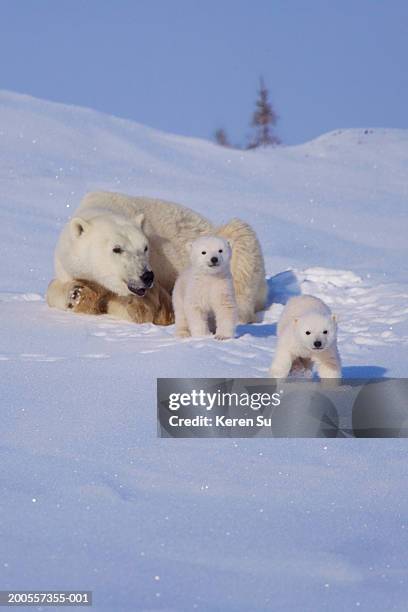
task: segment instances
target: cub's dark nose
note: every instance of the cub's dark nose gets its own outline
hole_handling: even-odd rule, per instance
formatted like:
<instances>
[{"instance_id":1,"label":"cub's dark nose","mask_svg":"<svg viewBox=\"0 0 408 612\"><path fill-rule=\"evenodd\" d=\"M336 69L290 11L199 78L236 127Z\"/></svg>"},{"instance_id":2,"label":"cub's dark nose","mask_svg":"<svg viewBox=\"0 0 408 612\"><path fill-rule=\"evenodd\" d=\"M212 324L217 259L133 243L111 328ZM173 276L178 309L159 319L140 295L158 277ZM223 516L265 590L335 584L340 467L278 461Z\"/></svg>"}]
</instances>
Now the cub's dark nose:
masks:
<instances>
[{"instance_id":1,"label":"cub's dark nose","mask_svg":"<svg viewBox=\"0 0 408 612\"><path fill-rule=\"evenodd\" d=\"M141 276L140 278L145 285L149 287L152 285L154 279L154 275L153 271L147 270L145 270L145 271Z\"/></svg>"},{"instance_id":2,"label":"cub's dark nose","mask_svg":"<svg viewBox=\"0 0 408 612\"><path fill-rule=\"evenodd\" d=\"M218 262L218 257L213 256L212 258L211 256L211 261L213 264L217 264Z\"/></svg>"},{"instance_id":3,"label":"cub's dark nose","mask_svg":"<svg viewBox=\"0 0 408 612\"><path fill-rule=\"evenodd\" d=\"M321 348L322 344L322 342L318 340L314 341L314 344L315 348Z\"/></svg>"}]
</instances>

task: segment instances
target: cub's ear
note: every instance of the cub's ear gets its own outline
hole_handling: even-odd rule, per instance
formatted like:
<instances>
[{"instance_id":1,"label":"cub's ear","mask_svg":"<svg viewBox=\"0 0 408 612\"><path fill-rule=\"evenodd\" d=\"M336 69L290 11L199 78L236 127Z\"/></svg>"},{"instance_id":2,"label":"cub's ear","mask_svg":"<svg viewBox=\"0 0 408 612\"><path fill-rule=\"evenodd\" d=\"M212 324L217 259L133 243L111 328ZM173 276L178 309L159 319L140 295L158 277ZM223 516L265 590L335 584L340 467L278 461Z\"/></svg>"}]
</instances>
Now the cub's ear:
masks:
<instances>
[{"instance_id":1,"label":"cub's ear","mask_svg":"<svg viewBox=\"0 0 408 612\"><path fill-rule=\"evenodd\" d=\"M229 238L230 239L226 240L227 243L231 251L232 251L233 245L233 240Z\"/></svg>"},{"instance_id":2,"label":"cub's ear","mask_svg":"<svg viewBox=\"0 0 408 612\"><path fill-rule=\"evenodd\" d=\"M298 322L298 318L294 318L293 321L294 324L297 324Z\"/></svg>"},{"instance_id":3,"label":"cub's ear","mask_svg":"<svg viewBox=\"0 0 408 612\"><path fill-rule=\"evenodd\" d=\"M86 221L79 217L74 217L70 222L70 226L71 236L74 238L78 238L85 232L89 229L90 225L91 224L87 221Z\"/></svg>"},{"instance_id":4,"label":"cub's ear","mask_svg":"<svg viewBox=\"0 0 408 612\"><path fill-rule=\"evenodd\" d=\"M145 220L145 214L143 213L138 213L134 218L134 222L138 228L143 229L144 224Z\"/></svg>"}]
</instances>

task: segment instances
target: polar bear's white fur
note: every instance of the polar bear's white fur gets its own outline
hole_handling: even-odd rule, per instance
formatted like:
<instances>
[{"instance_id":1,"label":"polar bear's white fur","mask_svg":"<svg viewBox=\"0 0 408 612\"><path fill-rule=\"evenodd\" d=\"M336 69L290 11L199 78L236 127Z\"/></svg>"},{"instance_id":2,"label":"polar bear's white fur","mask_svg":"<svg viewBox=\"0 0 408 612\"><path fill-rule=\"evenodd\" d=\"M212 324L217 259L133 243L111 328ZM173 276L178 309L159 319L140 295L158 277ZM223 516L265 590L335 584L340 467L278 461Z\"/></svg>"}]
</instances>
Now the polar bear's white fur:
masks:
<instances>
[{"instance_id":1,"label":"polar bear's white fur","mask_svg":"<svg viewBox=\"0 0 408 612\"><path fill-rule=\"evenodd\" d=\"M237 311L232 277L230 269L231 248L227 241L219 237L213 236L199 237L191 244L190 251L191 265L181 273L175 284L173 294L173 305L175 314L176 334L180 336L206 336L210 334L209 324L210 318L215 318L215 338L222 340L234 337L237 318Z\"/></svg>"},{"instance_id":2,"label":"polar bear's white fur","mask_svg":"<svg viewBox=\"0 0 408 612\"><path fill-rule=\"evenodd\" d=\"M65 309L66 299L66 283L79 278L96 282L119 295L134 293L149 286L141 277L152 269L162 287L171 293L177 276L189 263L187 245L197 237L215 233L231 241L232 247L231 267L239 313L239 317L242 322L256 321L255 312L264 308L267 294L262 252L255 233L247 223L236 219L217 229L201 215L180 205L165 201L106 192L94 192L85 196L71 221L63 229L55 253L56 282L52 283L52 292L47 297L50 305Z\"/></svg>"},{"instance_id":3,"label":"polar bear's white fur","mask_svg":"<svg viewBox=\"0 0 408 612\"><path fill-rule=\"evenodd\" d=\"M296 367L300 361L307 369L311 369L312 365L316 364L320 378L341 378L341 364L337 346L337 328L336 319L328 307L322 300L310 295L302 295L291 298L283 309L278 325L277 332L278 339L276 353L270 369L270 376L274 378L286 378L292 369Z\"/></svg>"},{"instance_id":4,"label":"polar bear's white fur","mask_svg":"<svg viewBox=\"0 0 408 612\"><path fill-rule=\"evenodd\" d=\"M99 283L119 295L124 296L130 293L128 285L133 283L141 287L145 284L140 279L146 271L150 270L148 241L142 229L144 220L144 214L135 215L132 222L121 216L115 215L108 217L104 215L96 216L83 215L74 217L64 229L58 245L55 263L57 277L61 280L70 280L74 278L86 278Z\"/></svg>"}]
</instances>

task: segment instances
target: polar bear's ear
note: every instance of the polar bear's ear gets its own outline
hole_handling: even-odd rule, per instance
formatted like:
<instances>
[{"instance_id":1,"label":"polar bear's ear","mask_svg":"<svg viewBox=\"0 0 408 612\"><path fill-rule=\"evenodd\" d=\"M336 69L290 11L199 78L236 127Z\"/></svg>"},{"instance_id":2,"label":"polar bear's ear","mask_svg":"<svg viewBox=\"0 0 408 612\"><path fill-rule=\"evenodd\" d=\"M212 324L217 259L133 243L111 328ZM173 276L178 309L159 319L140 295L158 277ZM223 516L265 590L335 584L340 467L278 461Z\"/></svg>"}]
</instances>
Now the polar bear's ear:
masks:
<instances>
[{"instance_id":1,"label":"polar bear's ear","mask_svg":"<svg viewBox=\"0 0 408 612\"><path fill-rule=\"evenodd\" d=\"M297 324L299 319L298 318L294 318L293 321L294 324Z\"/></svg>"},{"instance_id":2,"label":"polar bear's ear","mask_svg":"<svg viewBox=\"0 0 408 612\"><path fill-rule=\"evenodd\" d=\"M74 217L70 222L70 227L71 235L73 238L77 238L81 236L87 229L89 229L90 224L86 221L79 217Z\"/></svg>"},{"instance_id":3,"label":"polar bear's ear","mask_svg":"<svg viewBox=\"0 0 408 612\"><path fill-rule=\"evenodd\" d=\"M144 224L145 220L145 216L144 213L139 213L141 214L137 214L134 218L134 222L138 228L143 229Z\"/></svg>"},{"instance_id":4,"label":"polar bear's ear","mask_svg":"<svg viewBox=\"0 0 408 612\"><path fill-rule=\"evenodd\" d=\"M337 316L336 314L332 314L332 319L336 324L337 320Z\"/></svg>"},{"instance_id":5,"label":"polar bear's ear","mask_svg":"<svg viewBox=\"0 0 408 612\"><path fill-rule=\"evenodd\" d=\"M185 244L186 251L190 254L192 249L193 241L189 241Z\"/></svg>"}]
</instances>

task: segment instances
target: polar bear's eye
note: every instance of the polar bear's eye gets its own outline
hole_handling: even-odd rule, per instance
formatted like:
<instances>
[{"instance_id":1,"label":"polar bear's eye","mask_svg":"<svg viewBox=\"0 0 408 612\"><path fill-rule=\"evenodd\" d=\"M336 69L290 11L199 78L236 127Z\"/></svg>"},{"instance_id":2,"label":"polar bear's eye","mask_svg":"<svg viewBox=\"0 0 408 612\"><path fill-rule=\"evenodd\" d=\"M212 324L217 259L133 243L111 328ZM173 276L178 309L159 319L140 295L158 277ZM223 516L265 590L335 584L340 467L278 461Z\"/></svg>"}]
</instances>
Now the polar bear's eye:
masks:
<instances>
[{"instance_id":1,"label":"polar bear's eye","mask_svg":"<svg viewBox=\"0 0 408 612\"><path fill-rule=\"evenodd\" d=\"M323 333L323 334L327 334L328 332L328 330L324 330Z\"/></svg>"},{"instance_id":2,"label":"polar bear's eye","mask_svg":"<svg viewBox=\"0 0 408 612\"><path fill-rule=\"evenodd\" d=\"M307 334L305 335L309 335L312 333L309 331L304 332Z\"/></svg>"},{"instance_id":3,"label":"polar bear's eye","mask_svg":"<svg viewBox=\"0 0 408 612\"><path fill-rule=\"evenodd\" d=\"M111 250L115 253L119 254L123 253L123 249L119 246L116 246Z\"/></svg>"},{"instance_id":4,"label":"polar bear's eye","mask_svg":"<svg viewBox=\"0 0 408 612\"><path fill-rule=\"evenodd\" d=\"M148 246L146 245L144 249L144 252L147 252L148 250Z\"/></svg>"},{"instance_id":5,"label":"polar bear's eye","mask_svg":"<svg viewBox=\"0 0 408 612\"><path fill-rule=\"evenodd\" d=\"M202 255L206 255L206 251L202 251Z\"/></svg>"},{"instance_id":6,"label":"polar bear's eye","mask_svg":"<svg viewBox=\"0 0 408 612\"><path fill-rule=\"evenodd\" d=\"M219 253L222 253L224 251L221 249L219 249Z\"/></svg>"}]
</instances>

